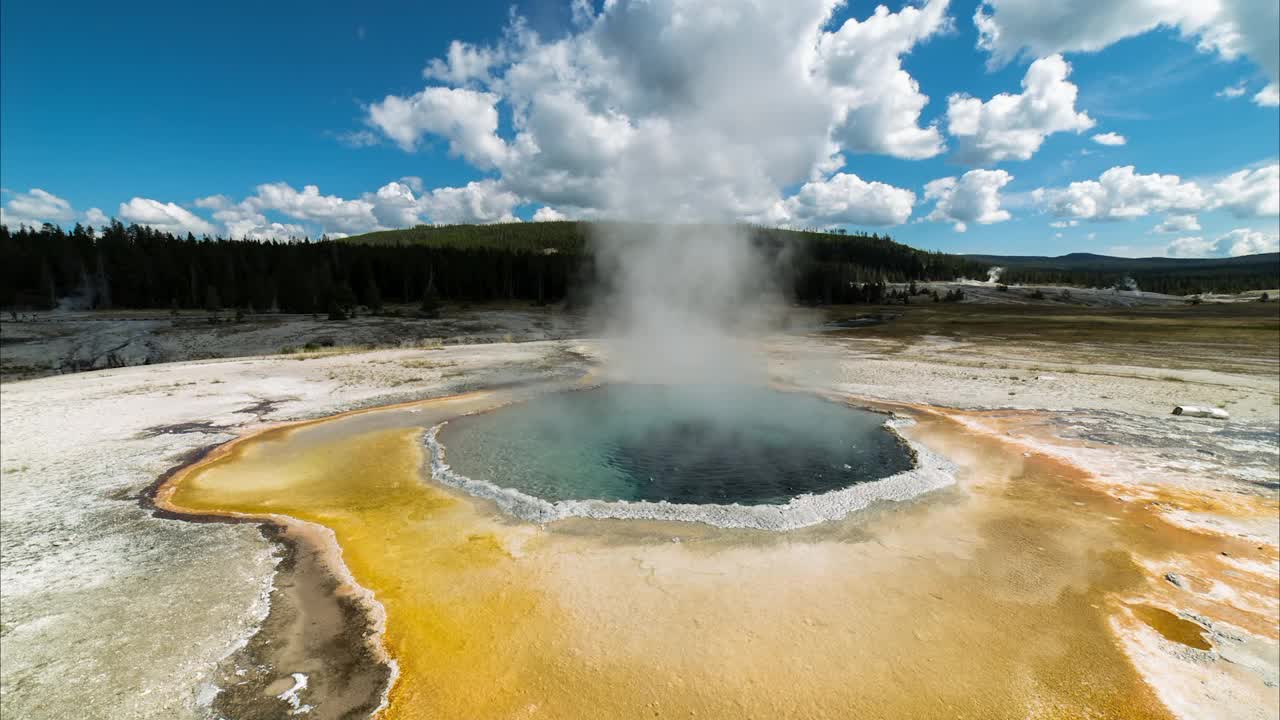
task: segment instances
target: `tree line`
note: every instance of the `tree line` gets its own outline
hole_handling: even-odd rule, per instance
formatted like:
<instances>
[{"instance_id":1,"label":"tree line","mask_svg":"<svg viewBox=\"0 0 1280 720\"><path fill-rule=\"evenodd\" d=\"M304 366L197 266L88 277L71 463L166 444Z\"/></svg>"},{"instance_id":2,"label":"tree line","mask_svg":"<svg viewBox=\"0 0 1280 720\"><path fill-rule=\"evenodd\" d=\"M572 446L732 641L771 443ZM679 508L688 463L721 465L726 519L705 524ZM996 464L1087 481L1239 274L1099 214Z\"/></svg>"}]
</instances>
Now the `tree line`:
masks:
<instances>
[{"instance_id":1,"label":"tree line","mask_svg":"<svg viewBox=\"0 0 1280 720\"><path fill-rule=\"evenodd\" d=\"M589 225L571 222L413 228L317 242L254 241L174 235L142 226L113 223L100 229L77 225L70 232L56 226L0 228L0 305L9 308L50 309L239 309L250 312L333 313L362 306L376 313L389 303L419 305L428 312L438 301L510 301L583 303L597 277ZM982 274L986 265L954 255L920 251L877 235L821 233L744 226L744 235L773 263L777 283L801 303L877 303L888 299L886 284ZM696 228L689 229L691 241L696 241Z\"/></svg>"},{"instance_id":2,"label":"tree line","mask_svg":"<svg viewBox=\"0 0 1280 720\"><path fill-rule=\"evenodd\" d=\"M1056 269L1008 267L1000 277L1001 282L1008 284L1047 284L1143 291L1174 295L1193 295L1210 293L1231 294L1252 290L1276 287L1280 280L1280 262L1273 255L1258 256L1257 262L1214 265L1117 270L1095 269Z\"/></svg>"}]
</instances>

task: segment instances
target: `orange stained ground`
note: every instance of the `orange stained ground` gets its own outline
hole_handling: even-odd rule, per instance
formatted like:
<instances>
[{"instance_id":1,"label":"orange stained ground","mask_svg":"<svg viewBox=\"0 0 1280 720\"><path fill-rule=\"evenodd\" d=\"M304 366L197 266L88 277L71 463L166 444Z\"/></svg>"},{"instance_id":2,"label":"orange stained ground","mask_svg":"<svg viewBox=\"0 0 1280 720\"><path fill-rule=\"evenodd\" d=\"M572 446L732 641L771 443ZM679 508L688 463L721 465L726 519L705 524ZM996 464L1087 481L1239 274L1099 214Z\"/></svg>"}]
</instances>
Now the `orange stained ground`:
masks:
<instances>
[{"instance_id":1,"label":"orange stained ground","mask_svg":"<svg viewBox=\"0 0 1280 720\"><path fill-rule=\"evenodd\" d=\"M1232 543L1165 525L1140 505L1126 504L1088 487L1075 469L1038 455L1028 458L996 438L973 435L939 413L922 413L907 435L961 464L957 486L915 502L869 511L843 521L787 533L724 530L685 523L569 520L542 527L505 518L491 505L424 482L423 415L375 426L313 424L262 433L175 477L163 497L168 506L198 512L283 515L331 528L354 580L374 593L387 612L385 646L401 667L384 718L1154 718L1170 717L1120 651L1106 621L1130 597L1155 586L1134 561L1135 554L1159 558L1173 551L1212 554ZM1145 613L1171 627L1168 617ZM427 409L442 415L459 408Z\"/></svg>"}]
</instances>

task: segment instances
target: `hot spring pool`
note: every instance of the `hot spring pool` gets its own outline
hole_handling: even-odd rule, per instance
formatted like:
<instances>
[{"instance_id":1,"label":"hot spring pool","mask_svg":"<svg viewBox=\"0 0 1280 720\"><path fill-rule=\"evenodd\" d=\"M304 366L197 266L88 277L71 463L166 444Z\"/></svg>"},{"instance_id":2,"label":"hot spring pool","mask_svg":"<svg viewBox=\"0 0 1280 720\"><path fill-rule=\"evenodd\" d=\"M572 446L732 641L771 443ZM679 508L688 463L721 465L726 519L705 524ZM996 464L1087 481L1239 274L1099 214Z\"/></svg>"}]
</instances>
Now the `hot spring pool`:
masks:
<instances>
[{"instance_id":1,"label":"hot spring pool","mask_svg":"<svg viewBox=\"0 0 1280 720\"><path fill-rule=\"evenodd\" d=\"M608 385L594 389L543 396L491 412L454 419L434 436L444 448L449 476L476 485L491 485L512 497L527 496L551 505L587 501L614 503L671 503L685 505L782 505L801 495L819 495L903 473L913 467L912 452L896 434L884 427L886 416L809 395L749 386Z\"/></svg>"}]
</instances>

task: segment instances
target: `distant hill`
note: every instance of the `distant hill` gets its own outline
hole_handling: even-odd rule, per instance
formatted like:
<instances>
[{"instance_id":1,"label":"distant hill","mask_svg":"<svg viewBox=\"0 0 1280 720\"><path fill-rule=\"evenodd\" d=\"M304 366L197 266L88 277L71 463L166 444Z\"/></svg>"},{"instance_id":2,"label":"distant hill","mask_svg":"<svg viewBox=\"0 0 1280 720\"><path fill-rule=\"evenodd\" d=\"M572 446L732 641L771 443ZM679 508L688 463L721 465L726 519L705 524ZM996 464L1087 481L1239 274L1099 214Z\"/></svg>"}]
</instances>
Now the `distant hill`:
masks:
<instances>
[{"instance_id":1,"label":"distant hill","mask_svg":"<svg viewBox=\"0 0 1280 720\"><path fill-rule=\"evenodd\" d=\"M1173 269L1230 267L1235 268L1252 267L1277 269L1280 265L1280 253L1267 253L1226 258L1174 258L1162 257L1132 258L1118 257L1089 253L1071 253L1055 257L1045 256L1011 256L968 254L963 257L979 262L988 263L994 266L1070 270L1080 269L1123 270Z\"/></svg>"},{"instance_id":2,"label":"distant hill","mask_svg":"<svg viewBox=\"0 0 1280 720\"><path fill-rule=\"evenodd\" d=\"M1137 285L1141 289L1172 294L1225 293L1280 287L1280 254L1271 253L1230 258L1123 258L1090 253L1074 253L1058 256L955 255L922 251L878 235L829 233L752 227L743 228L760 244L775 249L786 247L797 251L791 261L796 298L816 302L845 302L858 300L847 296L849 285L882 281L897 282L914 279L953 279L960 276L984 278L992 266L1005 268L1000 279L1010 283L1038 283L1101 287ZM342 239L346 243L488 250L520 253L554 251L569 254L586 253L592 231L589 223L563 222L479 225L427 226L365 234Z\"/></svg>"},{"instance_id":3,"label":"distant hill","mask_svg":"<svg viewBox=\"0 0 1280 720\"><path fill-rule=\"evenodd\" d=\"M965 255L965 259L993 267L1002 267L1001 280L1008 283L1045 283L1103 287L1129 284L1130 280L1141 289L1172 294L1193 294L1211 292L1227 293L1280 287L1280 253L1266 253L1227 258L1126 258L1087 253L1073 253L1056 257L1036 256Z\"/></svg>"},{"instance_id":4,"label":"distant hill","mask_svg":"<svg viewBox=\"0 0 1280 720\"><path fill-rule=\"evenodd\" d=\"M919 250L877 234L816 232L743 225L740 229L775 263L776 279L785 287L789 286L796 301L808 303L838 303L877 302L883 299L884 284L931 279L945 279L985 273L987 266L956 255ZM563 221L480 225L425 226L377 232L343 238L343 244L426 248L488 253L547 255L549 250L556 259L580 258L574 274L583 279L595 278L592 254L588 251L593 235L612 224ZM683 228L696 240L700 225L688 225ZM634 234L637 224L628 224L628 231Z\"/></svg>"},{"instance_id":5,"label":"distant hill","mask_svg":"<svg viewBox=\"0 0 1280 720\"><path fill-rule=\"evenodd\" d=\"M588 226L584 223L564 221L556 222L441 225L437 226L421 225L410 228L380 231L340 238L340 243L385 246L421 246L439 248L501 250L511 252L533 251L540 252L551 249L561 252L575 253L584 249L588 238Z\"/></svg>"}]
</instances>

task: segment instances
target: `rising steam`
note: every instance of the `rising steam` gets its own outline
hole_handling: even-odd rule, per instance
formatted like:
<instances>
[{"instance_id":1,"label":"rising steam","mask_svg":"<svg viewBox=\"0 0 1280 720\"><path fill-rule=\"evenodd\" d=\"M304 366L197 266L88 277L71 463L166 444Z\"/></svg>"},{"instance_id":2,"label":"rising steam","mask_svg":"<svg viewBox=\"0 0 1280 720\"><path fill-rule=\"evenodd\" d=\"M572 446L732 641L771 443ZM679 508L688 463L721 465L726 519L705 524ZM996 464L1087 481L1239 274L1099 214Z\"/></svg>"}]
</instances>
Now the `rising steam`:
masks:
<instances>
[{"instance_id":1,"label":"rising steam","mask_svg":"<svg viewBox=\"0 0 1280 720\"><path fill-rule=\"evenodd\" d=\"M751 348L751 338L766 330L781 304L772 271L743 226L727 224L671 224L607 223L596 225L593 242L602 282L596 310L608 343L611 372L628 381L651 383L702 383L755 382L763 380L763 366Z\"/></svg>"}]
</instances>

